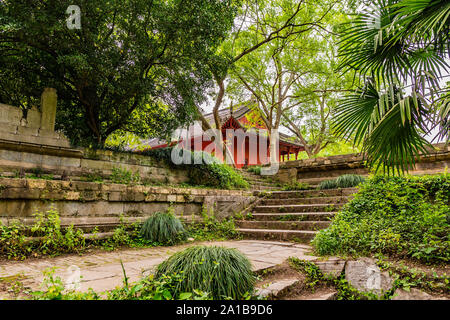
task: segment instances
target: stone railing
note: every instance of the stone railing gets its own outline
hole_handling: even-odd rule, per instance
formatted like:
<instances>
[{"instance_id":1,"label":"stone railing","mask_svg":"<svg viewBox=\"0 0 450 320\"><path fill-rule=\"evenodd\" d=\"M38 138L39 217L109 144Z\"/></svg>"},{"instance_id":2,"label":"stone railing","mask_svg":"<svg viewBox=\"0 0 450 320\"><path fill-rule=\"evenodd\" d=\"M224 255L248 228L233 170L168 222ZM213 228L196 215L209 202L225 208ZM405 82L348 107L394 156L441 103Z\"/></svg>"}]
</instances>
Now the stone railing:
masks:
<instances>
[{"instance_id":1,"label":"stone railing","mask_svg":"<svg viewBox=\"0 0 450 320\"><path fill-rule=\"evenodd\" d=\"M57 100L56 90L51 88L45 88L42 94L40 110L35 107L31 108L24 113L20 108L3 104L0 104L0 141L7 141L19 143L32 144L51 146L58 148L70 148L70 144L66 137L62 134L54 131L56 114Z\"/></svg>"}]
</instances>

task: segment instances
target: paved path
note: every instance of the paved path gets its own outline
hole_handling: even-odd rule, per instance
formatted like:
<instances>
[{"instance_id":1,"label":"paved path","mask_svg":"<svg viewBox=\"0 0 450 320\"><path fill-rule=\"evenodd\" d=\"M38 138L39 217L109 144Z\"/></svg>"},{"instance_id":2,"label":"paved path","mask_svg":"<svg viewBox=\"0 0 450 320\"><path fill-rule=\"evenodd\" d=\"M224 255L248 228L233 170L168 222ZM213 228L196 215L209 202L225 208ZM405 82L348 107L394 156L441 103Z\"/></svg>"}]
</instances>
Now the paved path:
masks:
<instances>
[{"instance_id":1,"label":"paved path","mask_svg":"<svg viewBox=\"0 0 450 320\"><path fill-rule=\"evenodd\" d=\"M172 254L193 244L187 244L173 247L157 247L141 249L128 249L109 252L98 252L81 256L73 255L61 257L33 260L20 262L14 261L0 262L0 280L15 278L19 275L23 277L22 283L27 287L38 289L43 278L42 272L47 268L56 267L55 274L61 277L64 281L75 274L70 270L71 265L79 268L82 278L80 290L84 291L90 288L97 292L109 290L121 285L123 280L123 274L120 261L122 261L130 281L135 281L151 271L161 262ZM207 242L194 244L217 245L238 249L251 259L254 271L265 269L281 263L289 257L293 256L307 260L312 260L316 258L308 254L311 248L307 245L282 242L244 240L240 241Z\"/></svg>"}]
</instances>

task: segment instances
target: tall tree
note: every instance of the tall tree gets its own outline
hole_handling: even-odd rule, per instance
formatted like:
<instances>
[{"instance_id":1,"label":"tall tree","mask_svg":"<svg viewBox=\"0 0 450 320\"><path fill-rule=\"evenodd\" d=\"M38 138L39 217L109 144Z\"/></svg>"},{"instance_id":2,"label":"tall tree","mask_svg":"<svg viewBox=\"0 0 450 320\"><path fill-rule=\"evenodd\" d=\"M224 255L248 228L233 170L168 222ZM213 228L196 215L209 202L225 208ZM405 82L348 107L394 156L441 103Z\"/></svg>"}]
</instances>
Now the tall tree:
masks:
<instances>
[{"instance_id":1,"label":"tall tree","mask_svg":"<svg viewBox=\"0 0 450 320\"><path fill-rule=\"evenodd\" d=\"M351 78L341 76L334 72L336 51L334 47L334 30L336 25L342 22L345 17L341 12L344 6L331 2L325 2L313 6L309 6L307 10L300 11L296 19L303 21L316 21L307 28L301 29L296 32L274 40L238 61L231 73L231 80L230 89L236 91L233 98L242 99L256 98L258 105L258 110L265 124L268 129L277 129L281 126L289 128L305 146L306 152L310 158L315 155L329 143L334 140L329 131L329 121L331 109L342 91L351 88ZM280 17L276 13L271 17L272 23L266 23L260 27L261 32L268 33L265 29L272 28Z\"/></svg>"},{"instance_id":2,"label":"tall tree","mask_svg":"<svg viewBox=\"0 0 450 320\"><path fill-rule=\"evenodd\" d=\"M82 0L76 1L81 10L81 29L69 29L66 24L66 10L74 1L42 0L5 0L0 3L0 98L4 102L28 107L38 97L43 87L55 87L58 92L59 106L56 124L76 143L102 145L109 134L121 129L143 135L160 135L192 120L197 106L203 101L205 89L212 84L211 67L220 63L221 58L215 55L216 49L232 26L238 3L231 0L192 1L172 0L100 0L96 1Z\"/></svg>"},{"instance_id":3,"label":"tall tree","mask_svg":"<svg viewBox=\"0 0 450 320\"><path fill-rule=\"evenodd\" d=\"M226 92L226 81L229 77L229 73L240 60L276 40L287 39L293 36L304 33L316 28L321 28L321 17L317 17L305 20L305 12L308 12L308 5L306 0L270 1L246 0L241 8L234 24L234 27L231 33L218 49L218 55L226 59L220 64L215 64L211 71L214 75L216 83L217 91L215 102L213 109L216 127L220 128L220 120L218 116L218 111L222 105L223 99ZM316 6L324 5L326 11L336 3L334 2L320 0L313 4ZM205 127L209 127L208 123L204 123Z\"/></svg>"},{"instance_id":4,"label":"tall tree","mask_svg":"<svg viewBox=\"0 0 450 320\"><path fill-rule=\"evenodd\" d=\"M338 107L335 117L335 129L341 136L353 140L355 144L362 144L370 165L388 172L404 172L413 167L419 153L427 153L429 144L425 137L434 128L438 128L438 137L448 142L449 132L450 100L449 87L443 85L450 69L447 63L449 57L450 5L449 1L429 0L420 1L410 0L372 0L371 6L365 7L359 15L354 18L343 33L340 45L341 69L357 71L363 85L354 93L346 97Z\"/></svg>"}]
</instances>

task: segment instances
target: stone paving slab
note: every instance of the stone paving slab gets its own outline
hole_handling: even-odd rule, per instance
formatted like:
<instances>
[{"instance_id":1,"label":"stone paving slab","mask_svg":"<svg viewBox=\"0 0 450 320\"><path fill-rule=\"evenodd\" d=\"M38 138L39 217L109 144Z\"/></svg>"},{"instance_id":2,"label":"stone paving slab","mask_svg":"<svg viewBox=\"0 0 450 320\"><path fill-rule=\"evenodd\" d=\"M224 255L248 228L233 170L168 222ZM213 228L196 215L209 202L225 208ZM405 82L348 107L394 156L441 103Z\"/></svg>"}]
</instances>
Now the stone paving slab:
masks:
<instances>
[{"instance_id":1,"label":"stone paving slab","mask_svg":"<svg viewBox=\"0 0 450 320\"><path fill-rule=\"evenodd\" d=\"M21 281L25 286L35 290L39 288L43 278L43 271L51 267L55 268L55 274L65 281L73 275L73 266L78 267L82 277L81 286L77 289L84 292L90 288L97 292L113 289L123 284L123 270L120 262L121 260L130 282L136 281L153 271L156 266L174 253L190 246L199 244L224 246L238 249L251 260L254 272L269 268L281 263L291 256L307 260L313 260L317 258L307 254L311 247L294 243L267 241L243 240L241 241L229 241L194 243L170 247L158 247L139 249L127 249L109 252L99 252L83 255L74 255L43 259L23 261L6 261L0 262L0 279L22 275L25 279Z\"/></svg>"}]
</instances>

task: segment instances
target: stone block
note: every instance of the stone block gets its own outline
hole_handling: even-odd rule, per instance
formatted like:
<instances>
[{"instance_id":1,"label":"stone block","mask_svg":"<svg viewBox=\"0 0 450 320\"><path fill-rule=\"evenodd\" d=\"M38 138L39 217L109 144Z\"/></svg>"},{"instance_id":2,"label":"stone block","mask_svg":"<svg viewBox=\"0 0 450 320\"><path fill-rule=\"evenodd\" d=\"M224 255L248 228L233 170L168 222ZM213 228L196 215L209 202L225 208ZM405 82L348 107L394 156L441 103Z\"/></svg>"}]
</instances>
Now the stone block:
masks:
<instances>
[{"instance_id":1,"label":"stone block","mask_svg":"<svg viewBox=\"0 0 450 320\"><path fill-rule=\"evenodd\" d=\"M172 194L168 194L170 195L167 195L167 201L170 202L176 202L177 200L177 196Z\"/></svg>"},{"instance_id":2,"label":"stone block","mask_svg":"<svg viewBox=\"0 0 450 320\"><path fill-rule=\"evenodd\" d=\"M65 191L63 194L63 198L66 200L75 201L80 199L80 192L72 191Z\"/></svg>"},{"instance_id":3,"label":"stone block","mask_svg":"<svg viewBox=\"0 0 450 320\"><path fill-rule=\"evenodd\" d=\"M18 125L6 123L1 123L0 121L0 137L2 137L2 134L5 133L13 134L17 134L18 129Z\"/></svg>"},{"instance_id":4,"label":"stone block","mask_svg":"<svg viewBox=\"0 0 450 320\"><path fill-rule=\"evenodd\" d=\"M363 292L369 292L380 295L389 290L392 289L393 281L390 277L388 272L381 272L379 268L375 263L373 259L367 258L362 258L355 261L347 261L345 269L345 278L356 290Z\"/></svg>"},{"instance_id":5,"label":"stone block","mask_svg":"<svg viewBox=\"0 0 450 320\"><path fill-rule=\"evenodd\" d=\"M408 292L407 290L398 288L399 289L396 289L391 300L433 300L434 298L430 295L420 290L413 288L411 288Z\"/></svg>"},{"instance_id":6,"label":"stone block","mask_svg":"<svg viewBox=\"0 0 450 320\"><path fill-rule=\"evenodd\" d=\"M52 88L45 88L41 96L41 128L47 130L54 131L56 112L57 102L57 98L56 89Z\"/></svg>"},{"instance_id":7,"label":"stone block","mask_svg":"<svg viewBox=\"0 0 450 320\"><path fill-rule=\"evenodd\" d=\"M336 278L338 278L342 273L344 269L345 265L345 260L344 260L337 258L329 258L329 259L325 261L317 260L312 262L321 270L321 272L326 276L330 276Z\"/></svg>"},{"instance_id":8,"label":"stone block","mask_svg":"<svg viewBox=\"0 0 450 320\"><path fill-rule=\"evenodd\" d=\"M39 134L39 129L37 128L32 128L24 126L18 126L17 130L17 134L19 135L23 135L36 136L36 138Z\"/></svg>"},{"instance_id":9,"label":"stone block","mask_svg":"<svg viewBox=\"0 0 450 320\"><path fill-rule=\"evenodd\" d=\"M23 112L20 108L3 104L0 104L0 122L2 123L6 123L11 124L20 125L20 121L23 116Z\"/></svg>"},{"instance_id":10,"label":"stone block","mask_svg":"<svg viewBox=\"0 0 450 320\"><path fill-rule=\"evenodd\" d=\"M27 182L27 187L30 189L45 189L47 185L47 181L46 180L36 179L28 179Z\"/></svg>"},{"instance_id":11,"label":"stone block","mask_svg":"<svg viewBox=\"0 0 450 320\"><path fill-rule=\"evenodd\" d=\"M107 161L97 160L85 159L81 159L81 163L80 165L83 169L94 170L111 170L114 168L113 163Z\"/></svg>"},{"instance_id":12,"label":"stone block","mask_svg":"<svg viewBox=\"0 0 450 320\"><path fill-rule=\"evenodd\" d=\"M35 107L33 107L27 111L27 116L26 121L27 127L34 128L40 128L41 126L41 112Z\"/></svg>"}]
</instances>

